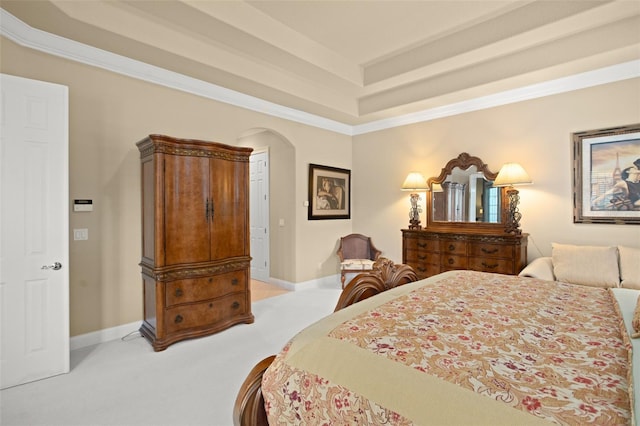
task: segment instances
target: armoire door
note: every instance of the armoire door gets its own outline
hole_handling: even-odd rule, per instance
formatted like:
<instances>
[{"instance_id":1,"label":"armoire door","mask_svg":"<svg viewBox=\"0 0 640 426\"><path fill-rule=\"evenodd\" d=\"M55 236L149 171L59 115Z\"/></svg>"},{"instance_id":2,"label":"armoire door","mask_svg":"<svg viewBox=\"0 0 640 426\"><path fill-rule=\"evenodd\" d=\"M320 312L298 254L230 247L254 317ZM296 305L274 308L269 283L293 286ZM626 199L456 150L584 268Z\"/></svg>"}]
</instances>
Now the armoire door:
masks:
<instances>
[{"instance_id":1,"label":"armoire door","mask_svg":"<svg viewBox=\"0 0 640 426\"><path fill-rule=\"evenodd\" d=\"M170 265L209 261L211 259L209 225L210 219L208 213L211 201L209 195L210 160L206 157L194 157L175 155L164 155L164 162L164 221L164 265Z\"/></svg>"},{"instance_id":2,"label":"armoire door","mask_svg":"<svg viewBox=\"0 0 640 426\"><path fill-rule=\"evenodd\" d=\"M211 159L211 198L213 202L213 219L211 223L211 247L212 259L216 259L247 255L248 239L247 231L248 219L247 209L248 167L248 162L231 161L218 159Z\"/></svg>"}]
</instances>

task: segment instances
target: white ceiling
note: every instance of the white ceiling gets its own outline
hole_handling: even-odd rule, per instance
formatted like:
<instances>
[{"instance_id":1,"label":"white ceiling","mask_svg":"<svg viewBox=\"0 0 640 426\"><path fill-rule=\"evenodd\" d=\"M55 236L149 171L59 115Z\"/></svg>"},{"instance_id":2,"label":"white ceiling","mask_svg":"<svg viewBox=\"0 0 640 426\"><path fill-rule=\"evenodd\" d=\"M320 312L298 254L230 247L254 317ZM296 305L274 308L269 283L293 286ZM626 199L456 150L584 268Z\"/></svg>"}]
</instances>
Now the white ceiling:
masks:
<instances>
[{"instance_id":1,"label":"white ceiling","mask_svg":"<svg viewBox=\"0 0 640 426\"><path fill-rule=\"evenodd\" d=\"M538 0L534 1L490 0L359 1L355 0L313 1L262 1L172 0L152 1L0 0L2 8L32 27L288 107L351 125L355 125L436 107L626 62L640 59L640 1Z\"/></svg>"}]
</instances>

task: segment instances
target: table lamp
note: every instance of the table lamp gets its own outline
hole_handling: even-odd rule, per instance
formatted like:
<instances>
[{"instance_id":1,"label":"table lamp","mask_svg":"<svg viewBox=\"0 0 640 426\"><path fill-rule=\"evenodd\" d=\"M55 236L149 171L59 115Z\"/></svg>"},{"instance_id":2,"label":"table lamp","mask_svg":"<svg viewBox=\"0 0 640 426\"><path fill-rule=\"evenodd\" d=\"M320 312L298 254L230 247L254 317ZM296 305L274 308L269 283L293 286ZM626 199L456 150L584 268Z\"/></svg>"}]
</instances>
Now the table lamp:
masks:
<instances>
[{"instance_id":1,"label":"table lamp","mask_svg":"<svg viewBox=\"0 0 640 426\"><path fill-rule=\"evenodd\" d=\"M410 195L410 201L411 207L409 213L410 222L409 229L421 229L420 220L420 214L422 211L421 207L418 203L421 198L418 193L418 191L425 191L429 190L426 180L422 174L417 172L410 172L402 185L402 191L413 191Z\"/></svg>"},{"instance_id":2,"label":"table lamp","mask_svg":"<svg viewBox=\"0 0 640 426\"><path fill-rule=\"evenodd\" d=\"M509 202L509 211L505 231L506 233L518 235L521 234L520 225L519 223L522 216L518 209L518 205L520 199L518 190L513 187L517 185L531 184L532 180L522 166L517 163L505 163L492 184L497 187L507 187L507 194Z\"/></svg>"}]
</instances>

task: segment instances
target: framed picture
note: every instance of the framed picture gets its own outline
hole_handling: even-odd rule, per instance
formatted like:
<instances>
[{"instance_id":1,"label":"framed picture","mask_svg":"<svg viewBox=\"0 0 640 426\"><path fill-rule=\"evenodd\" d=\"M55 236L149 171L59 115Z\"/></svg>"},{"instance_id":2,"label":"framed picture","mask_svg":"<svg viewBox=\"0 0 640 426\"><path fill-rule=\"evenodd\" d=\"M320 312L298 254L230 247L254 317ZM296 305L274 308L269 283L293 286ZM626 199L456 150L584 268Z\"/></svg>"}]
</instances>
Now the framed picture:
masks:
<instances>
[{"instance_id":1,"label":"framed picture","mask_svg":"<svg viewBox=\"0 0 640 426\"><path fill-rule=\"evenodd\" d=\"M573 191L574 223L640 224L640 124L572 133L573 147Z\"/></svg>"},{"instance_id":2,"label":"framed picture","mask_svg":"<svg viewBox=\"0 0 640 426\"><path fill-rule=\"evenodd\" d=\"M318 165L314 164L309 164L309 196L308 219L311 220L334 219L350 219L350 170Z\"/></svg>"}]
</instances>

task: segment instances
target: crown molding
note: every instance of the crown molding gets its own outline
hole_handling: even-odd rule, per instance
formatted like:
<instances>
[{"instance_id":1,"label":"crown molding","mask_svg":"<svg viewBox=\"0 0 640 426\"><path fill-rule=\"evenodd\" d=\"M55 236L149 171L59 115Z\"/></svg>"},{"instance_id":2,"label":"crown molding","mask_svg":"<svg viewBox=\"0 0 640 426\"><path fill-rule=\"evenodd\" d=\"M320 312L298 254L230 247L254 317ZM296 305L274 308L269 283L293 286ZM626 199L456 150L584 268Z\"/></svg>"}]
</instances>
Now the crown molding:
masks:
<instances>
[{"instance_id":1,"label":"crown molding","mask_svg":"<svg viewBox=\"0 0 640 426\"><path fill-rule=\"evenodd\" d=\"M360 135L377 131L436 119L576 90L623 80L640 77L640 59L570 76L430 109L357 125L350 125L264 100L123 56L90 46L31 27L0 7L0 34L22 46L130 77L268 115L350 136Z\"/></svg>"},{"instance_id":2,"label":"crown molding","mask_svg":"<svg viewBox=\"0 0 640 426\"><path fill-rule=\"evenodd\" d=\"M395 127L433 120L454 115L485 109L558 94L628 79L640 77L640 60L635 60L591 71L581 73L570 76L547 81L468 100L450 104L392 118L374 121L353 127L353 135L359 135Z\"/></svg>"}]
</instances>

